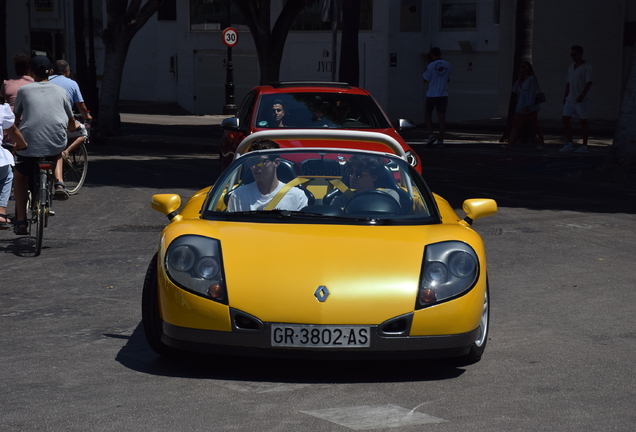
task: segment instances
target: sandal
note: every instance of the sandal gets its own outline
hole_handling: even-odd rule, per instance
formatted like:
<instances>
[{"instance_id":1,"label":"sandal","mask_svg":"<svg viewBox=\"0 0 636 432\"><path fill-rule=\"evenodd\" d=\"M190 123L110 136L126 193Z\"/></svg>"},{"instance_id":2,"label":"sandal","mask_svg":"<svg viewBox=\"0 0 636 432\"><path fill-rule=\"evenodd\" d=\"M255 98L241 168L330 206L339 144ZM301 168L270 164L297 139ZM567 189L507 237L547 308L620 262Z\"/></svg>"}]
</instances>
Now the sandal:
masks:
<instances>
[{"instance_id":1,"label":"sandal","mask_svg":"<svg viewBox=\"0 0 636 432\"><path fill-rule=\"evenodd\" d=\"M27 235L29 234L28 229L28 223L27 219L22 221L17 221L15 224L14 229L14 233L17 235Z\"/></svg>"},{"instance_id":2,"label":"sandal","mask_svg":"<svg viewBox=\"0 0 636 432\"><path fill-rule=\"evenodd\" d=\"M0 214L0 218L2 218L5 220L2 222L0 222L0 230L5 230L11 227L11 222L9 218L4 214Z\"/></svg>"},{"instance_id":3,"label":"sandal","mask_svg":"<svg viewBox=\"0 0 636 432\"><path fill-rule=\"evenodd\" d=\"M68 199L70 195L63 182L58 181L56 182L55 183L55 188L54 195L56 199L61 200L66 200Z\"/></svg>"}]
</instances>

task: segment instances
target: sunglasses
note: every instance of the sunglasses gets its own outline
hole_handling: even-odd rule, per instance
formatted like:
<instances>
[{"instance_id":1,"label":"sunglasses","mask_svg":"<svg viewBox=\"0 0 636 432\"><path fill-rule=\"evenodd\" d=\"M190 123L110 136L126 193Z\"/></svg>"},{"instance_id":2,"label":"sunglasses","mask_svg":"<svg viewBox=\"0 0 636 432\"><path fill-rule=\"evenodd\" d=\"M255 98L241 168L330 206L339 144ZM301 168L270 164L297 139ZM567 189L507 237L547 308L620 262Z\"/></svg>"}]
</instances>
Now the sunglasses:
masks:
<instances>
[{"instance_id":1,"label":"sunglasses","mask_svg":"<svg viewBox=\"0 0 636 432\"><path fill-rule=\"evenodd\" d=\"M356 170L355 170L351 168L347 168L346 170L346 174L352 177L360 178L369 173L368 171Z\"/></svg>"},{"instance_id":2,"label":"sunglasses","mask_svg":"<svg viewBox=\"0 0 636 432\"><path fill-rule=\"evenodd\" d=\"M271 159L267 158L262 158L257 160L251 161L249 162L249 166L253 168L260 168L267 164L269 162L271 162Z\"/></svg>"}]
</instances>

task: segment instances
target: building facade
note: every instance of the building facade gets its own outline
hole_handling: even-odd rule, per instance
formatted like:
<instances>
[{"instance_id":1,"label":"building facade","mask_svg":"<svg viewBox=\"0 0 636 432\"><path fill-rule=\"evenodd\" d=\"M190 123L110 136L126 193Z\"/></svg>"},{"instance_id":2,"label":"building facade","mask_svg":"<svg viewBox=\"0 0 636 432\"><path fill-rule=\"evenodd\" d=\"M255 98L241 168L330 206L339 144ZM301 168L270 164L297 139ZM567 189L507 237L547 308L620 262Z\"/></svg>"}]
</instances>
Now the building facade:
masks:
<instances>
[{"instance_id":1,"label":"building facade","mask_svg":"<svg viewBox=\"0 0 636 432\"><path fill-rule=\"evenodd\" d=\"M426 67L426 53L436 45L452 66L448 121L461 121L506 117L512 85L516 0L363 0L363 14L359 36L360 85L370 91L393 118L404 117L422 122L425 90L422 75ZM120 97L125 100L176 102L194 114L221 114L225 103L227 49L220 35L226 23L225 0L166 0L164 9L150 20L133 39L126 62ZM636 21L636 2L628 0L606 0L602 2L583 2L579 0L534 0L534 20L532 42L533 64L539 82L548 99L539 115L544 118L560 119L571 45L583 45L584 57L594 66L594 83L591 93L591 119L613 120L617 118L631 49L632 23ZM36 0L29 2L7 2L7 51L9 66L13 54L20 51L45 53L53 59L65 58L74 67L76 41L73 23L73 0ZM287 39L280 72L280 80L332 80L333 36L329 23L320 19L322 0L315 0L313 9L301 13ZM239 31L239 43L232 49L236 103L259 81L258 63L252 36L235 10L231 25ZM95 56L98 79L103 72L103 50L100 35L106 22L104 0L93 0L95 28ZM272 0L272 24L282 8L284 0Z\"/></svg>"}]
</instances>

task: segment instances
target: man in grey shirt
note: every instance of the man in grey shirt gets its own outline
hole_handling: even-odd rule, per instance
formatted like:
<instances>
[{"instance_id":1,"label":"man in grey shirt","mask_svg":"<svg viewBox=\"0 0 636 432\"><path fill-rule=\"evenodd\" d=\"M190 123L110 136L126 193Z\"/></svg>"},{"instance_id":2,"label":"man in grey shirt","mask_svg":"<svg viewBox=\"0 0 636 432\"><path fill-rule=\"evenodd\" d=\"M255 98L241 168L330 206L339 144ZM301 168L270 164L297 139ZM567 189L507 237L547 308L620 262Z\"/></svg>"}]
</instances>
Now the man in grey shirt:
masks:
<instances>
[{"instance_id":1,"label":"man in grey shirt","mask_svg":"<svg viewBox=\"0 0 636 432\"><path fill-rule=\"evenodd\" d=\"M35 56L31 61L31 69L34 75L34 83L23 86L18 91L14 107L16 118L16 123L20 122L19 128L28 145L27 149L17 152L14 181L14 190L16 205L16 221L14 230L17 235L28 235L28 224L26 216L26 206L28 191L28 179L34 172L38 157L47 157L53 161L57 160L67 144L67 130L75 130L76 128L70 103L65 90L58 86L48 82L48 78L51 68L48 58L44 56ZM64 199L69 197L61 179L56 179L56 197Z\"/></svg>"}]
</instances>

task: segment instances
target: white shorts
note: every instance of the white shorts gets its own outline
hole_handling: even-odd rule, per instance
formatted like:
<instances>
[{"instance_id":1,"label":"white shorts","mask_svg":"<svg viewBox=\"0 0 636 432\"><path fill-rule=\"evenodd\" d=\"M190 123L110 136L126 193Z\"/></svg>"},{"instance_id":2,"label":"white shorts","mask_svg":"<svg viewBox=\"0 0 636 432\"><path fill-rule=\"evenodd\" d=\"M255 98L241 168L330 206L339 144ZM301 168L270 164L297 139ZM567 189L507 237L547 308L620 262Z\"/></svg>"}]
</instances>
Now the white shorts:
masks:
<instances>
[{"instance_id":1,"label":"white shorts","mask_svg":"<svg viewBox=\"0 0 636 432\"><path fill-rule=\"evenodd\" d=\"M68 139L72 139L80 137L88 137L88 133L85 127L85 126L78 122L76 122L77 130L72 132L67 132L67 137Z\"/></svg>"},{"instance_id":2,"label":"white shorts","mask_svg":"<svg viewBox=\"0 0 636 432\"><path fill-rule=\"evenodd\" d=\"M568 117L576 118L584 120L588 119L588 111L589 99L583 101L580 103L576 103L566 102L563 109L563 116Z\"/></svg>"}]
</instances>

